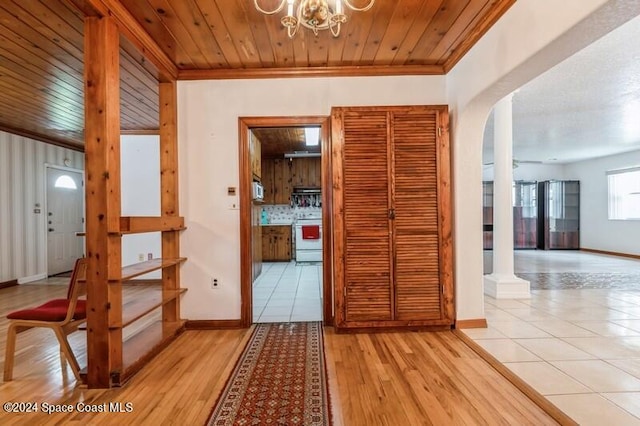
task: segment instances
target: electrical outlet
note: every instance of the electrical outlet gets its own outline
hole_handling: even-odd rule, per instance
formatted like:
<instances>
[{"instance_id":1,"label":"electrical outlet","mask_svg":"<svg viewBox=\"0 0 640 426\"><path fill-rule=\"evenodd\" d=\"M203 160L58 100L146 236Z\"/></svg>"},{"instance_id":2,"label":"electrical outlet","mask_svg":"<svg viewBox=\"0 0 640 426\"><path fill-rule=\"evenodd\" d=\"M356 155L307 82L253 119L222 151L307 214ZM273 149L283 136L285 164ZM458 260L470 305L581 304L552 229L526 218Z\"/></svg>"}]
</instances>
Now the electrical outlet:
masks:
<instances>
[{"instance_id":1,"label":"electrical outlet","mask_svg":"<svg viewBox=\"0 0 640 426\"><path fill-rule=\"evenodd\" d=\"M213 278L212 276L211 281L211 289L218 289L219 287L219 283L217 278Z\"/></svg>"},{"instance_id":2,"label":"electrical outlet","mask_svg":"<svg viewBox=\"0 0 640 426\"><path fill-rule=\"evenodd\" d=\"M144 261L145 259L145 255L142 253L141 252L138 256L138 260L140 261Z\"/></svg>"}]
</instances>

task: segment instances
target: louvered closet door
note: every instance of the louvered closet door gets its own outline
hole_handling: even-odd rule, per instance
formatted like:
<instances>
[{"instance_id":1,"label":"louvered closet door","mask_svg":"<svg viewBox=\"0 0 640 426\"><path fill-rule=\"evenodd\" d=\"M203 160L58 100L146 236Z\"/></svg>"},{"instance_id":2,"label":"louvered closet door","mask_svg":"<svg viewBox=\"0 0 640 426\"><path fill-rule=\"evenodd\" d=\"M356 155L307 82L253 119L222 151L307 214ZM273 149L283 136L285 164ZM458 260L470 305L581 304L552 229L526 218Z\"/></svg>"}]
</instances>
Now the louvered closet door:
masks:
<instances>
[{"instance_id":1,"label":"louvered closet door","mask_svg":"<svg viewBox=\"0 0 640 426\"><path fill-rule=\"evenodd\" d=\"M336 293L335 319L337 328L352 328L422 326L449 327L454 319L453 297L450 170L449 165L448 117L446 106L400 106L396 107L368 107L336 108L332 111L333 235L333 270Z\"/></svg>"},{"instance_id":2,"label":"louvered closet door","mask_svg":"<svg viewBox=\"0 0 640 426\"><path fill-rule=\"evenodd\" d=\"M346 321L370 321L391 320L393 316L389 227L389 192L388 115L385 111L377 112L347 112L343 116L343 166L344 192L344 314Z\"/></svg>"},{"instance_id":3,"label":"louvered closet door","mask_svg":"<svg viewBox=\"0 0 640 426\"><path fill-rule=\"evenodd\" d=\"M391 119L392 133L393 178L392 203L395 213L393 224L393 234L395 257L395 320L425 320L441 318L441 290L439 260L438 183L437 154L436 136L437 132L437 116L436 112L416 113L408 113L394 112Z\"/></svg>"}]
</instances>

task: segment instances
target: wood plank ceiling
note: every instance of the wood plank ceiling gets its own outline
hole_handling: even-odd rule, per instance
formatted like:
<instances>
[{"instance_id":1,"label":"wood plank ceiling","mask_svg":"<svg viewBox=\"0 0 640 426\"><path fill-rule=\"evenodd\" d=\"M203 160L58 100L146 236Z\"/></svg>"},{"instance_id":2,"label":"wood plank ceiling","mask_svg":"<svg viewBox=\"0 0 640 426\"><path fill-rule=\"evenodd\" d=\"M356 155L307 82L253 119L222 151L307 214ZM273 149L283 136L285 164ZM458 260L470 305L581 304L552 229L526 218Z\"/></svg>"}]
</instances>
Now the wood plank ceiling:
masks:
<instances>
[{"instance_id":1,"label":"wood plank ceiling","mask_svg":"<svg viewBox=\"0 0 640 426\"><path fill-rule=\"evenodd\" d=\"M280 22L282 14L268 16L256 11L252 0L6 0L0 3L0 130L82 150L84 121L83 76L83 14L76 5L87 3L99 3L104 7L120 7L150 36L178 70L178 79L227 78L265 78L282 76L445 74L516 0L378 0L368 12L347 12L348 20L337 39L324 30L317 36L304 27L290 40ZM121 44L121 125L123 132L155 132L158 127L158 70L123 36ZM259 0L265 9L273 8L278 0ZM356 7L366 4L367 0L350 0Z\"/></svg>"}]
</instances>

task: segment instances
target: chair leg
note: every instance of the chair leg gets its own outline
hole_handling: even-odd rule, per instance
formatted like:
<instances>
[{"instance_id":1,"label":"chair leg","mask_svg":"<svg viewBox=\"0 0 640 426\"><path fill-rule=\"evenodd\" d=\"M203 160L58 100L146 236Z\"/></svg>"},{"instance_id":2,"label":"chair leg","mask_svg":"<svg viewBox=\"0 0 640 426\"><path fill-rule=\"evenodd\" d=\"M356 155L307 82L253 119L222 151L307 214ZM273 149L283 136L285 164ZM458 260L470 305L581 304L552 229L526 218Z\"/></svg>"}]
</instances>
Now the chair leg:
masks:
<instances>
[{"instance_id":1,"label":"chair leg","mask_svg":"<svg viewBox=\"0 0 640 426\"><path fill-rule=\"evenodd\" d=\"M81 382L80 372L80 368L78 363L69 344L65 334L62 329L55 327L54 331L59 342L61 351L64 353L65 357L71 368L77 380Z\"/></svg>"},{"instance_id":2,"label":"chair leg","mask_svg":"<svg viewBox=\"0 0 640 426\"><path fill-rule=\"evenodd\" d=\"M17 334L16 325L14 324L10 324L7 330L7 335L5 355L4 372L4 381L7 382L12 380L13 371L14 363L15 347Z\"/></svg>"}]
</instances>

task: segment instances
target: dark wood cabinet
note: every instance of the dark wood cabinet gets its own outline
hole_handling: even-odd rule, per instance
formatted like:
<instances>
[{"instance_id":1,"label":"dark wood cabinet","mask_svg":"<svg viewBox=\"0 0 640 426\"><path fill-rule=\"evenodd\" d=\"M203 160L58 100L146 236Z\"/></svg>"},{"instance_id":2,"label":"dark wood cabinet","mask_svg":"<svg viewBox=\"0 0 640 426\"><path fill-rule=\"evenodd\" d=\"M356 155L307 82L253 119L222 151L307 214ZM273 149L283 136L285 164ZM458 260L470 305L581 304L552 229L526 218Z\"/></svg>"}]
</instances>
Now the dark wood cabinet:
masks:
<instances>
[{"instance_id":1,"label":"dark wood cabinet","mask_svg":"<svg viewBox=\"0 0 640 426\"><path fill-rule=\"evenodd\" d=\"M275 159L263 159L261 169L262 179L262 183L264 187L264 204L290 204L291 200L291 195L295 187L321 187L321 157L311 157L309 158Z\"/></svg>"},{"instance_id":2,"label":"dark wood cabinet","mask_svg":"<svg viewBox=\"0 0 640 426\"><path fill-rule=\"evenodd\" d=\"M280 226L261 226L262 238L262 261L290 261L291 259L292 235L291 226L287 225Z\"/></svg>"},{"instance_id":3,"label":"dark wood cabinet","mask_svg":"<svg viewBox=\"0 0 640 426\"><path fill-rule=\"evenodd\" d=\"M291 165L288 159L264 159L262 162L262 182L264 189L264 204L290 204L290 198L292 190L291 179Z\"/></svg>"},{"instance_id":4,"label":"dark wood cabinet","mask_svg":"<svg viewBox=\"0 0 640 426\"><path fill-rule=\"evenodd\" d=\"M483 181L483 192L482 196L483 202L483 249L487 250L491 250L493 246L493 182L487 181Z\"/></svg>"},{"instance_id":5,"label":"dark wood cabinet","mask_svg":"<svg viewBox=\"0 0 640 426\"><path fill-rule=\"evenodd\" d=\"M450 326L454 321L453 300L450 172L448 133L448 115L446 107L416 107L373 107L333 108L332 113L333 151L341 154L333 156L334 274L336 300L335 315L337 329L415 326Z\"/></svg>"},{"instance_id":6,"label":"dark wood cabinet","mask_svg":"<svg viewBox=\"0 0 640 426\"><path fill-rule=\"evenodd\" d=\"M537 182L533 181L515 181L513 184L513 221L514 249L535 249L537 245L538 212L537 207Z\"/></svg>"},{"instance_id":7,"label":"dark wood cabinet","mask_svg":"<svg viewBox=\"0 0 640 426\"><path fill-rule=\"evenodd\" d=\"M513 243L514 249L534 249L537 245L538 214L537 201L537 182L533 181L514 181L512 185L513 203ZM494 183L486 180L483 184L483 248L490 251L493 247L493 187Z\"/></svg>"},{"instance_id":8,"label":"dark wood cabinet","mask_svg":"<svg viewBox=\"0 0 640 426\"><path fill-rule=\"evenodd\" d=\"M538 233L538 248L547 250L552 249L580 249L580 181L569 181L551 180L538 183L538 214L540 219Z\"/></svg>"}]
</instances>

